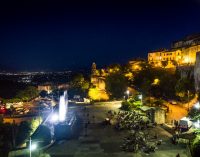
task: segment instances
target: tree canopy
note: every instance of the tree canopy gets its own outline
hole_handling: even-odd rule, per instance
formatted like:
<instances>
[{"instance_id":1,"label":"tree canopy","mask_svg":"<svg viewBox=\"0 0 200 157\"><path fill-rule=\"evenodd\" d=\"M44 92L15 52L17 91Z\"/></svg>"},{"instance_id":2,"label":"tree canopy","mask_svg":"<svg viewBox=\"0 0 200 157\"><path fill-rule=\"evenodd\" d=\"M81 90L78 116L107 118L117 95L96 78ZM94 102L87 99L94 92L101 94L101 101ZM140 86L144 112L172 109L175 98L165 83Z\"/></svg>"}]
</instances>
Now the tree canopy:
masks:
<instances>
[{"instance_id":1,"label":"tree canopy","mask_svg":"<svg viewBox=\"0 0 200 157\"><path fill-rule=\"evenodd\" d=\"M125 92L127 88L127 80L125 76L121 73L117 73L119 72L115 73L112 73L106 77L106 82L105 80L106 86L106 91L110 94L111 98L121 98L123 97Z\"/></svg>"}]
</instances>

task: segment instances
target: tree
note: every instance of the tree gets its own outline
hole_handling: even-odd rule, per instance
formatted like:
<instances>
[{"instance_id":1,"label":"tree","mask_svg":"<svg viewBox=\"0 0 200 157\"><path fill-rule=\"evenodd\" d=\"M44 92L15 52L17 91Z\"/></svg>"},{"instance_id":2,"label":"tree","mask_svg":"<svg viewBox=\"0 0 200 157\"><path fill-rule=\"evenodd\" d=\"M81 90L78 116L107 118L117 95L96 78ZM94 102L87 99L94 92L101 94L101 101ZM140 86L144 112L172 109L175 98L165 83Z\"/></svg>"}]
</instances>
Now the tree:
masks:
<instances>
[{"instance_id":1,"label":"tree","mask_svg":"<svg viewBox=\"0 0 200 157\"><path fill-rule=\"evenodd\" d=\"M125 76L121 73L111 73L111 74L107 76L105 81L106 85L106 89L107 93L109 93L112 99L113 98L122 98L124 95L125 90L126 92L128 82Z\"/></svg>"},{"instance_id":2,"label":"tree","mask_svg":"<svg viewBox=\"0 0 200 157\"><path fill-rule=\"evenodd\" d=\"M40 96L43 98L46 97L48 93L46 92L48 91L43 90L40 92Z\"/></svg>"},{"instance_id":3,"label":"tree","mask_svg":"<svg viewBox=\"0 0 200 157\"><path fill-rule=\"evenodd\" d=\"M189 111L188 115L192 120L196 120L195 121L200 119L200 114L199 109L198 109L194 107Z\"/></svg>"},{"instance_id":4,"label":"tree","mask_svg":"<svg viewBox=\"0 0 200 157\"><path fill-rule=\"evenodd\" d=\"M108 65L108 69L107 67L109 73L117 73L123 70L122 69L122 68L120 64L113 64L109 66Z\"/></svg>"},{"instance_id":5,"label":"tree","mask_svg":"<svg viewBox=\"0 0 200 157\"><path fill-rule=\"evenodd\" d=\"M188 97L188 91L190 91L190 94L194 93L195 89L194 91L194 86L193 79L183 78L182 78L178 80L176 86L175 85L176 95L182 99L182 100L186 100Z\"/></svg>"},{"instance_id":6,"label":"tree","mask_svg":"<svg viewBox=\"0 0 200 157\"><path fill-rule=\"evenodd\" d=\"M9 151L11 150L13 145L12 140L13 142L12 129L12 125L7 123L0 123L0 152L1 156L7 156Z\"/></svg>"},{"instance_id":7,"label":"tree","mask_svg":"<svg viewBox=\"0 0 200 157\"><path fill-rule=\"evenodd\" d=\"M19 126L18 129L16 139L16 145L19 146L25 143L26 141L29 137L32 130L31 125L31 123L26 121L22 121Z\"/></svg>"},{"instance_id":8,"label":"tree","mask_svg":"<svg viewBox=\"0 0 200 157\"><path fill-rule=\"evenodd\" d=\"M168 61L161 61L161 63L164 68L168 65Z\"/></svg>"},{"instance_id":9,"label":"tree","mask_svg":"<svg viewBox=\"0 0 200 157\"><path fill-rule=\"evenodd\" d=\"M72 93L84 96L85 97L88 90L90 86L90 84L88 80L86 80L82 74L76 74L73 78L70 84L71 87L70 90Z\"/></svg>"},{"instance_id":10,"label":"tree","mask_svg":"<svg viewBox=\"0 0 200 157\"><path fill-rule=\"evenodd\" d=\"M79 73L80 74L76 74L73 78L71 82L71 86L74 88L80 88L84 82L85 80L83 75Z\"/></svg>"},{"instance_id":11,"label":"tree","mask_svg":"<svg viewBox=\"0 0 200 157\"><path fill-rule=\"evenodd\" d=\"M175 96L175 92L174 88L177 81L177 74L175 73L173 73L165 69L161 68L153 68L149 65L144 63L145 64L141 65L142 68L143 69L134 74L134 78L133 85L137 87L141 91L144 96L148 96L150 95L158 98L162 97L166 97L171 98Z\"/></svg>"},{"instance_id":12,"label":"tree","mask_svg":"<svg viewBox=\"0 0 200 157\"><path fill-rule=\"evenodd\" d=\"M196 135L196 137L193 141L191 146L192 148L192 156L194 157L198 157L200 153L200 135L198 135L200 134Z\"/></svg>"},{"instance_id":13,"label":"tree","mask_svg":"<svg viewBox=\"0 0 200 157\"><path fill-rule=\"evenodd\" d=\"M23 91L22 89L16 96L16 98L18 98L22 100L23 101L29 101L29 100L34 98L40 95L39 94L39 93L36 87L32 86L30 86L26 87Z\"/></svg>"},{"instance_id":14,"label":"tree","mask_svg":"<svg viewBox=\"0 0 200 157\"><path fill-rule=\"evenodd\" d=\"M171 60L171 61L174 66L178 66L178 65L177 61L173 60Z\"/></svg>"},{"instance_id":15,"label":"tree","mask_svg":"<svg viewBox=\"0 0 200 157\"><path fill-rule=\"evenodd\" d=\"M51 141L51 133L50 129L46 126L42 125L40 125L38 129L34 132L32 136L32 140L41 141L40 144L45 145L49 144Z\"/></svg>"}]
</instances>

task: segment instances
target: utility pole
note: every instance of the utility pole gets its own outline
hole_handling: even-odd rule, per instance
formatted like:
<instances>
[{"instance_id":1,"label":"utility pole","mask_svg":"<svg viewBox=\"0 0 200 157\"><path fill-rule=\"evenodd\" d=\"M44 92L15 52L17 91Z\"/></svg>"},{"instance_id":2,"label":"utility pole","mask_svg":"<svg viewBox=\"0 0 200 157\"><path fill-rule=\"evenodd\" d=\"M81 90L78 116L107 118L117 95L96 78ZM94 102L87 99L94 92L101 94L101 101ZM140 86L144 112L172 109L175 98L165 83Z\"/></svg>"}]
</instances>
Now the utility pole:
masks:
<instances>
[{"instance_id":1,"label":"utility pole","mask_svg":"<svg viewBox=\"0 0 200 157\"><path fill-rule=\"evenodd\" d=\"M30 157L32 156L31 151L32 150L31 145L32 145L31 142L31 138L30 136L29 143L29 147L30 153Z\"/></svg>"},{"instance_id":2,"label":"utility pole","mask_svg":"<svg viewBox=\"0 0 200 157\"><path fill-rule=\"evenodd\" d=\"M13 139L12 143L13 141L12 145L13 143L13 148L15 148L15 120L13 120L13 122L11 126L12 126L12 141Z\"/></svg>"},{"instance_id":3,"label":"utility pole","mask_svg":"<svg viewBox=\"0 0 200 157\"><path fill-rule=\"evenodd\" d=\"M189 90L187 91L188 99L188 112L189 110Z\"/></svg>"}]
</instances>

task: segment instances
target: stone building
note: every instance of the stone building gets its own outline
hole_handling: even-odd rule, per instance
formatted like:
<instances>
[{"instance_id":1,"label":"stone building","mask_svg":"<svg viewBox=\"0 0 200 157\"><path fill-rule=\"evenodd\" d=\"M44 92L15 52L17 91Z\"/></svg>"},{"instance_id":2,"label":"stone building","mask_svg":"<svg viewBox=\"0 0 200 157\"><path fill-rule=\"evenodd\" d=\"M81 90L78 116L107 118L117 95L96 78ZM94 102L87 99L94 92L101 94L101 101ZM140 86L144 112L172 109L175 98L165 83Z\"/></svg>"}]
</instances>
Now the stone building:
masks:
<instances>
[{"instance_id":1,"label":"stone building","mask_svg":"<svg viewBox=\"0 0 200 157\"><path fill-rule=\"evenodd\" d=\"M196 63L194 67L194 75L195 87L196 91L200 91L200 52L198 52L196 56Z\"/></svg>"},{"instance_id":2,"label":"stone building","mask_svg":"<svg viewBox=\"0 0 200 157\"><path fill-rule=\"evenodd\" d=\"M159 107L151 107L142 105L144 106L140 107L140 110L145 113L148 118L153 122L159 124L164 124L166 121L166 115L165 110Z\"/></svg>"},{"instance_id":3,"label":"stone building","mask_svg":"<svg viewBox=\"0 0 200 157\"><path fill-rule=\"evenodd\" d=\"M38 85L38 91L45 91L49 93L52 91L53 87L54 86L50 83L46 83L44 84Z\"/></svg>"},{"instance_id":4,"label":"stone building","mask_svg":"<svg viewBox=\"0 0 200 157\"><path fill-rule=\"evenodd\" d=\"M154 122L158 124L164 124L165 122L165 110L164 110L160 108L156 108L154 111L154 117L153 115L154 119Z\"/></svg>"},{"instance_id":5,"label":"stone building","mask_svg":"<svg viewBox=\"0 0 200 157\"><path fill-rule=\"evenodd\" d=\"M93 63L91 69L91 84L93 85L93 89L90 89L89 94L90 98L94 100L108 100L109 98L106 92L106 90L105 77L101 71L100 73L98 69L97 71L96 65L97 64Z\"/></svg>"},{"instance_id":6,"label":"stone building","mask_svg":"<svg viewBox=\"0 0 200 157\"><path fill-rule=\"evenodd\" d=\"M153 65L157 67L173 68L177 66L181 66L194 65L196 60L196 54L199 50L200 52L200 34L193 34L195 35L191 35L187 36L181 40L173 42L171 45L171 47L169 50L165 49L154 51L148 53L148 62Z\"/></svg>"}]
</instances>

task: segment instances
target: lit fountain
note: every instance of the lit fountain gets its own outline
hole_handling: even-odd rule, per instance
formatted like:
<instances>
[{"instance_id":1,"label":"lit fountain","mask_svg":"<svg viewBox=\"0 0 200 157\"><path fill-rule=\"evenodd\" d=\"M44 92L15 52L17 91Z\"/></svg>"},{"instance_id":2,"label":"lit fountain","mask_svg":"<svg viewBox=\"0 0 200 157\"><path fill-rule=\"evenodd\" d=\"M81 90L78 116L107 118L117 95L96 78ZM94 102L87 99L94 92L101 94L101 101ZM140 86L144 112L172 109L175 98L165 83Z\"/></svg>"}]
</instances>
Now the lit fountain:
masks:
<instances>
[{"instance_id":1,"label":"lit fountain","mask_svg":"<svg viewBox=\"0 0 200 157\"><path fill-rule=\"evenodd\" d=\"M60 95L59 106L59 120L60 122L64 122L66 119L68 107L68 96L67 91L64 91L64 93L61 97Z\"/></svg>"},{"instance_id":2,"label":"lit fountain","mask_svg":"<svg viewBox=\"0 0 200 157\"><path fill-rule=\"evenodd\" d=\"M68 95L66 90L62 96L60 96L59 104L58 115L58 122L54 124L55 139L60 140L58 139L63 139L70 138L73 134L73 129L75 125L74 125L76 122L76 115L70 109L68 112Z\"/></svg>"}]
</instances>

